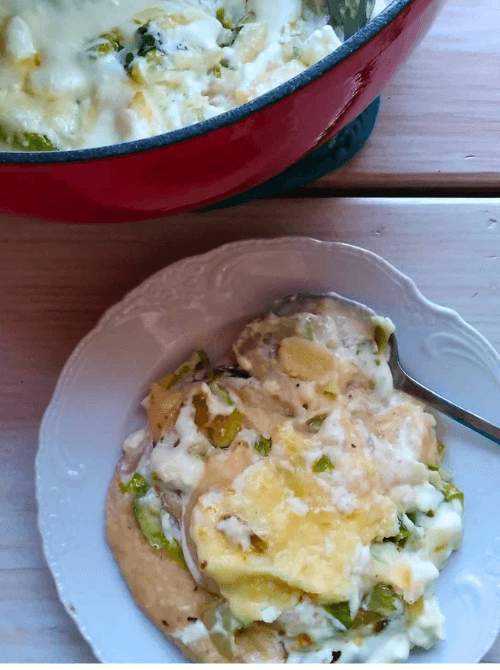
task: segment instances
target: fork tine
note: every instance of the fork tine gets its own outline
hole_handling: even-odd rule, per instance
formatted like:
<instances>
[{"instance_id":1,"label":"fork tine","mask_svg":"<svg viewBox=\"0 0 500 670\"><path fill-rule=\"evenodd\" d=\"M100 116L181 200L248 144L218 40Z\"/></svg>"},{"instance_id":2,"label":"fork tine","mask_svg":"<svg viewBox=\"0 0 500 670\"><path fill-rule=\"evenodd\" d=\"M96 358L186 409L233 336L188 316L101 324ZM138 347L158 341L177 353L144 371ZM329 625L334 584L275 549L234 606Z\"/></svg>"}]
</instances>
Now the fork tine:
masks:
<instances>
[{"instance_id":1,"label":"fork tine","mask_svg":"<svg viewBox=\"0 0 500 670\"><path fill-rule=\"evenodd\" d=\"M327 0L327 3L330 15L330 25L335 28L343 27L344 41L350 37L367 22L367 6L368 0L359 0L353 17L349 4L347 0Z\"/></svg>"},{"instance_id":2,"label":"fork tine","mask_svg":"<svg viewBox=\"0 0 500 670\"><path fill-rule=\"evenodd\" d=\"M327 3L330 16L330 20L329 22L332 27L338 27L343 25L344 20L341 9L343 5L345 10L345 4L344 0L327 0Z\"/></svg>"},{"instance_id":3,"label":"fork tine","mask_svg":"<svg viewBox=\"0 0 500 670\"><path fill-rule=\"evenodd\" d=\"M358 8L353 17L349 10L346 11L344 22L344 32L345 40L349 38L363 26L367 23L367 0L359 0Z\"/></svg>"}]
</instances>

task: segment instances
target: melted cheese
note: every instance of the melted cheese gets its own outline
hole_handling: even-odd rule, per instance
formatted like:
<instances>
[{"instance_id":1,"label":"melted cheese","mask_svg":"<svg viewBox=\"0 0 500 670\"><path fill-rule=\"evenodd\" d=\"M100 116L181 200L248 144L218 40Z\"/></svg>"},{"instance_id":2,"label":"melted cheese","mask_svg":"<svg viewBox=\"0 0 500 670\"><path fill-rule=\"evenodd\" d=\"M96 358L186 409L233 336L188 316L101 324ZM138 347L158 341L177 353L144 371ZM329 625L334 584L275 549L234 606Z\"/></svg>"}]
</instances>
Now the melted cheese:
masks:
<instances>
[{"instance_id":1,"label":"melted cheese","mask_svg":"<svg viewBox=\"0 0 500 670\"><path fill-rule=\"evenodd\" d=\"M300 73L342 44L324 16L316 16L299 0L31 0L3 0L0 9L0 142L6 150L75 149L106 145L153 136L197 123L233 108L266 92ZM138 29L147 26L149 42L143 43Z\"/></svg>"},{"instance_id":2,"label":"melted cheese","mask_svg":"<svg viewBox=\"0 0 500 670\"><path fill-rule=\"evenodd\" d=\"M196 544L200 562L207 562L205 570L221 587L221 591L228 599L234 615L245 623L262 618L262 612L267 606L291 605L283 596L284 592L293 600L299 592L314 593L319 601L325 603L349 600L353 589L352 577L360 543L368 544L378 535L390 532L395 514L395 506L389 499L381 497L361 501L358 509L350 515L342 514L333 494L309 473L292 470L272 458L267 458L246 469L223 494L215 507L202 496L194 510L191 533ZM227 533L221 532L220 520L229 517L241 518L265 544L264 550L253 552L228 538ZM290 499L297 499L308 507L306 512L293 504ZM261 589L261 584L267 580L273 583L272 588ZM329 551L324 539L329 538L331 547Z\"/></svg>"},{"instance_id":3,"label":"melted cheese","mask_svg":"<svg viewBox=\"0 0 500 670\"><path fill-rule=\"evenodd\" d=\"M151 419L170 426L152 452L150 467L168 491L174 490L182 500L182 546L193 575L200 584L224 597L235 626L226 631L229 644L238 626L276 622L290 662L327 662L341 654L341 661L405 661L414 644L428 648L444 637L443 619L432 589L442 565L461 543L463 506L460 491L447 484L448 474L436 465L440 460L432 416L419 403L388 386L387 352L373 342L375 325L391 332L392 324L332 303L317 305L317 312L259 321L247 326L234 348L238 362L255 376L223 374L214 382L187 382L168 390L182 398L180 406L161 396L162 411L149 413ZM221 445L206 426L235 427L230 441ZM144 433L132 436L125 447L132 453L144 439ZM177 525L164 516L164 535L175 537ZM384 599L390 610L376 610ZM200 397L208 399L202 409ZM343 612L336 619L336 606Z\"/></svg>"}]
</instances>

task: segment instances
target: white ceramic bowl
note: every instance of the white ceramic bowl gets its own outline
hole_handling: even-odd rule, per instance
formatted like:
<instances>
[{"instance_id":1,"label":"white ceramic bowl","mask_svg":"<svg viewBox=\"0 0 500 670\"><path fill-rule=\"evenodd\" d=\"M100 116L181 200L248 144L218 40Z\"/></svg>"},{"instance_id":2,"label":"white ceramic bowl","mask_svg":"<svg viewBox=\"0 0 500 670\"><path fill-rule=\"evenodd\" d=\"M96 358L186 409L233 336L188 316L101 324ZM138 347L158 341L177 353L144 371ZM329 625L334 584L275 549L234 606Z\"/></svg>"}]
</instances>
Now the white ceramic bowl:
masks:
<instances>
[{"instance_id":1,"label":"white ceramic bowl","mask_svg":"<svg viewBox=\"0 0 500 670\"><path fill-rule=\"evenodd\" d=\"M107 489L126 435L145 421L139 405L150 383L167 368L174 366L195 348L204 347L212 358L222 355L246 320L263 313L275 298L298 291L331 290L369 305L379 314L390 317L396 325L403 364L412 375L436 391L494 422L500 405L500 357L483 337L452 311L429 302L419 292L413 282L375 254L349 245L289 237L269 240L251 240L227 245L203 255L182 260L155 274L108 311L91 333L78 345L65 366L42 423L36 469L40 529L47 559L55 579L61 600L100 660L107 662L176 662L184 659L135 605L105 542L104 512ZM449 451L448 462L466 496L465 537L463 548L452 556L438 580L437 592L447 621L447 640L428 652L412 653L410 661L459 663L479 661L493 643L500 627L500 450L491 442L446 419L440 426Z\"/></svg>"}]
</instances>

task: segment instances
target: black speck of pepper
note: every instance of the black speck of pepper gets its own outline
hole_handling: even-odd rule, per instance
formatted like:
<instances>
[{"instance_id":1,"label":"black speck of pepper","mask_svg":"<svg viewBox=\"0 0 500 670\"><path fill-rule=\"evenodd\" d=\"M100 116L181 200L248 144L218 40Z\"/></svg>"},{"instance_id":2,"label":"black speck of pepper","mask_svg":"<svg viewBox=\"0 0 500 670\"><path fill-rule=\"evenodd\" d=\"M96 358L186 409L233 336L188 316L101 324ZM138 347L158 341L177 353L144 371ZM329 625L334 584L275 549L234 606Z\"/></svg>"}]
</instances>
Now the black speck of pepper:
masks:
<instances>
[{"instance_id":1,"label":"black speck of pepper","mask_svg":"<svg viewBox=\"0 0 500 670\"><path fill-rule=\"evenodd\" d=\"M332 654L332 658L330 663L335 663L339 660L341 656L341 652L339 651L333 651Z\"/></svg>"},{"instance_id":2,"label":"black speck of pepper","mask_svg":"<svg viewBox=\"0 0 500 670\"><path fill-rule=\"evenodd\" d=\"M279 643L282 649L284 658L285 660L286 661L289 655L283 642L283 641L280 640Z\"/></svg>"},{"instance_id":3,"label":"black speck of pepper","mask_svg":"<svg viewBox=\"0 0 500 670\"><path fill-rule=\"evenodd\" d=\"M156 42L155 37L152 35L145 34L143 39L142 42L143 47L154 47Z\"/></svg>"},{"instance_id":4,"label":"black speck of pepper","mask_svg":"<svg viewBox=\"0 0 500 670\"><path fill-rule=\"evenodd\" d=\"M375 634L378 634L384 630L388 624L388 619L384 619L375 623L374 630Z\"/></svg>"},{"instance_id":5,"label":"black speck of pepper","mask_svg":"<svg viewBox=\"0 0 500 670\"><path fill-rule=\"evenodd\" d=\"M198 588L196 585L193 590L193 592L195 592L199 589Z\"/></svg>"},{"instance_id":6,"label":"black speck of pepper","mask_svg":"<svg viewBox=\"0 0 500 670\"><path fill-rule=\"evenodd\" d=\"M299 388L300 386L299 382L298 384L297 382L296 387Z\"/></svg>"},{"instance_id":7,"label":"black speck of pepper","mask_svg":"<svg viewBox=\"0 0 500 670\"><path fill-rule=\"evenodd\" d=\"M351 447L354 448L356 448L356 445L351 443Z\"/></svg>"},{"instance_id":8,"label":"black speck of pepper","mask_svg":"<svg viewBox=\"0 0 500 670\"><path fill-rule=\"evenodd\" d=\"M130 66L134 59L134 56L132 52L127 52L124 57L124 65L126 69Z\"/></svg>"},{"instance_id":9,"label":"black speck of pepper","mask_svg":"<svg viewBox=\"0 0 500 670\"><path fill-rule=\"evenodd\" d=\"M188 618L187 616L187 621L190 622L195 622L199 620L195 617L189 616Z\"/></svg>"},{"instance_id":10,"label":"black speck of pepper","mask_svg":"<svg viewBox=\"0 0 500 670\"><path fill-rule=\"evenodd\" d=\"M162 620L162 624L166 627L168 628L169 626L168 622L166 620Z\"/></svg>"},{"instance_id":11,"label":"black speck of pepper","mask_svg":"<svg viewBox=\"0 0 500 670\"><path fill-rule=\"evenodd\" d=\"M180 438L176 440L173 445L173 448L176 448L180 443Z\"/></svg>"}]
</instances>

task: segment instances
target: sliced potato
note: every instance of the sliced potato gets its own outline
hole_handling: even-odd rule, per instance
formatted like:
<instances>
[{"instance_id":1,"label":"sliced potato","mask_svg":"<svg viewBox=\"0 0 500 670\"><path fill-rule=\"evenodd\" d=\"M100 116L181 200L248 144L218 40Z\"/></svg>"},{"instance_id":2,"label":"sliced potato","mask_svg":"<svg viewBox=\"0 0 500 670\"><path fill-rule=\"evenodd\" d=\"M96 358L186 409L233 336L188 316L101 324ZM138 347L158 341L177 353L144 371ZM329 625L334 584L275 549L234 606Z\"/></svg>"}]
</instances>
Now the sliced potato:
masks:
<instances>
[{"instance_id":1,"label":"sliced potato","mask_svg":"<svg viewBox=\"0 0 500 670\"><path fill-rule=\"evenodd\" d=\"M308 381L320 381L326 379L335 372L335 356L325 347L297 336L293 336L284 339L281 343L279 350L279 361L284 371L292 377L302 379Z\"/></svg>"},{"instance_id":2,"label":"sliced potato","mask_svg":"<svg viewBox=\"0 0 500 670\"><path fill-rule=\"evenodd\" d=\"M151 388L149 399L150 399L149 405L147 411L148 418L151 429L153 441L156 442L169 430L175 425L183 399L184 395L181 391L169 391L156 382Z\"/></svg>"}]
</instances>

